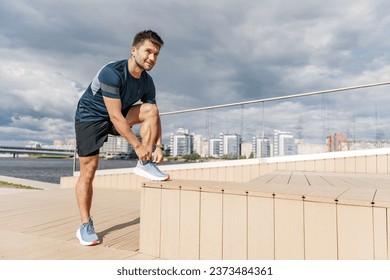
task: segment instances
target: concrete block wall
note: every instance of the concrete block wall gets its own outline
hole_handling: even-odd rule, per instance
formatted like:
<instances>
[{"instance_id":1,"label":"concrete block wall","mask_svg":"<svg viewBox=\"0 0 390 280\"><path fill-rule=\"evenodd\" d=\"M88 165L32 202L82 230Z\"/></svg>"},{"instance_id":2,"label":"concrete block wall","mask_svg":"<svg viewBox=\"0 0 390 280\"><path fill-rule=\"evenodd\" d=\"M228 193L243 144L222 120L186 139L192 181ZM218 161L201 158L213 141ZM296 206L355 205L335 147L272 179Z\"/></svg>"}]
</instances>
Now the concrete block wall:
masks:
<instances>
[{"instance_id":1,"label":"concrete block wall","mask_svg":"<svg viewBox=\"0 0 390 280\"><path fill-rule=\"evenodd\" d=\"M356 193L348 193L345 188L321 188L307 194L300 186L289 186L291 193L266 192L253 186L230 183L222 186L220 182L201 181L191 182L178 180L169 182L158 183L154 182L146 183L142 189L140 252L164 259L192 259L197 260L222 259L319 260L389 260L390 241L389 230L389 216L390 198L388 194L381 204L376 205L371 203L371 194L361 194L358 200Z\"/></svg>"}]
</instances>

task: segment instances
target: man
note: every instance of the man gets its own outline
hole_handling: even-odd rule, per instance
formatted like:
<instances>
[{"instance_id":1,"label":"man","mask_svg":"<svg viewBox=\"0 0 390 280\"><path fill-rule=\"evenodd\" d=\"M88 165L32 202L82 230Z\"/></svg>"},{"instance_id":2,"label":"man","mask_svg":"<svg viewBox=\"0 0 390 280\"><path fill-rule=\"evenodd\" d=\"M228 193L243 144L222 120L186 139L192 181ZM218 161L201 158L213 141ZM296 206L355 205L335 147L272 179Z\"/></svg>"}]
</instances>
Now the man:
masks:
<instances>
[{"instance_id":1,"label":"man","mask_svg":"<svg viewBox=\"0 0 390 280\"><path fill-rule=\"evenodd\" d=\"M154 165L163 161L162 131L161 124L155 98L155 88L152 78L147 72L153 68L156 63L159 52L164 43L158 34L150 30L146 30L135 35L131 49L130 59L108 63L100 70L80 99L76 110L75 123L76 137L80 166L80 176L76 185L76 195L82 224L76 233L77 237L82 245L95 245L100 243L98 236L95 232L92 219L90 214L93 192L92 182L99 164L99 149L108 138L108 134L121 135L132 145L139 159L134 173L152 180L169 180L169 175L162 172ZM141 143L131 129L133 125L140 123L140 133L142 141ZM136 104L139 100L142 104Z\"/></svg>"}]
</instances>

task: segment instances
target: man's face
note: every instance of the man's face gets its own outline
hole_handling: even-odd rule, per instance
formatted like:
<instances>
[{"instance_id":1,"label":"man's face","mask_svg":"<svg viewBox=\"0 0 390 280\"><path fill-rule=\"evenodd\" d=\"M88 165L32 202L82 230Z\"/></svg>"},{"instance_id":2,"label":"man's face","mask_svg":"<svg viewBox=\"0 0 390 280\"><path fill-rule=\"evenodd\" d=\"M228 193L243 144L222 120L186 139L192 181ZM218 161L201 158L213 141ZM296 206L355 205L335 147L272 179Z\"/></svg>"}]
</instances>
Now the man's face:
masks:
<instances>
[{"instance_id":1,"label":"man's face","mask_svg":"<svg viewBox=\"0 0 390 280\"><path fill-rule=\"evenodd\" d=\"M137 66L142 69L148 71L152 69L156 63L159 52L159 47L154 44L150 41L148 40L144 40L140 45L132 47L132 55L134 56Z\"/></svg>"}]
</instances>

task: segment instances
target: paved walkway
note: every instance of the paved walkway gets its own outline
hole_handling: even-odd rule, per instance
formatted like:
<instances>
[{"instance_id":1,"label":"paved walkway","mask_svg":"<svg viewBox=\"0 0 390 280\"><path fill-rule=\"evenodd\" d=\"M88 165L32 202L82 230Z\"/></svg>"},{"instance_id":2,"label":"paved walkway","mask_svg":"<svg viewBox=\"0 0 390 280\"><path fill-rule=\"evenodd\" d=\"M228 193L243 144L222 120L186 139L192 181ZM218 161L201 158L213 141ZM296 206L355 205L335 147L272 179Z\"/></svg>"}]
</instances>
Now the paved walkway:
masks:
<instances>
[{"instance_id":1,"label":"paved walkway","mask_svg":"<svg viewBox=\"0 0 390 280\"><path fill-rule=\"evenodd\" d=\"M101 189L95 190L92 212L94 216L95 229L103 244L91 247L81 246L75 236L75 232L79 226L79 215L74 193L74 189L55 189L49 191L45 190L30 190L0 195L0 259L17 260L78 260L82 259L93 260L101 259L108 260L140 259L145 260L154 258L139 253L139 234L140 222L139 218L140 200L140 191L107 190Z\"/></svg>"}]
</instances>

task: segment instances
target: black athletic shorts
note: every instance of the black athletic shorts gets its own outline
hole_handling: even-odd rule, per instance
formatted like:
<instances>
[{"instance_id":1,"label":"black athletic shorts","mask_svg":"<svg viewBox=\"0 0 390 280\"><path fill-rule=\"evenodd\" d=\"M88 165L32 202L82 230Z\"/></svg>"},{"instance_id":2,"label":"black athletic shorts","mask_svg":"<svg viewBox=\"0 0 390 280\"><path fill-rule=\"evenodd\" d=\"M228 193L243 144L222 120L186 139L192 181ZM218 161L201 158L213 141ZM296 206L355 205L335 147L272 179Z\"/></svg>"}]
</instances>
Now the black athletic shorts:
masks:
<instances>
[{"instance_id":1,"label":"black athletic shorts","mask_svg":"<svg viewBox=\"0 0 390 280\"><path fill-rule=\"evenodd\" d=\"M99 150L107 140L109 134L114 135L119 135L112 123L109 121L104 121L82 122L75 120L75 126L76 138L77 152L80 157L93 156L99 154Z\"/></svg>"}]
</instances>

